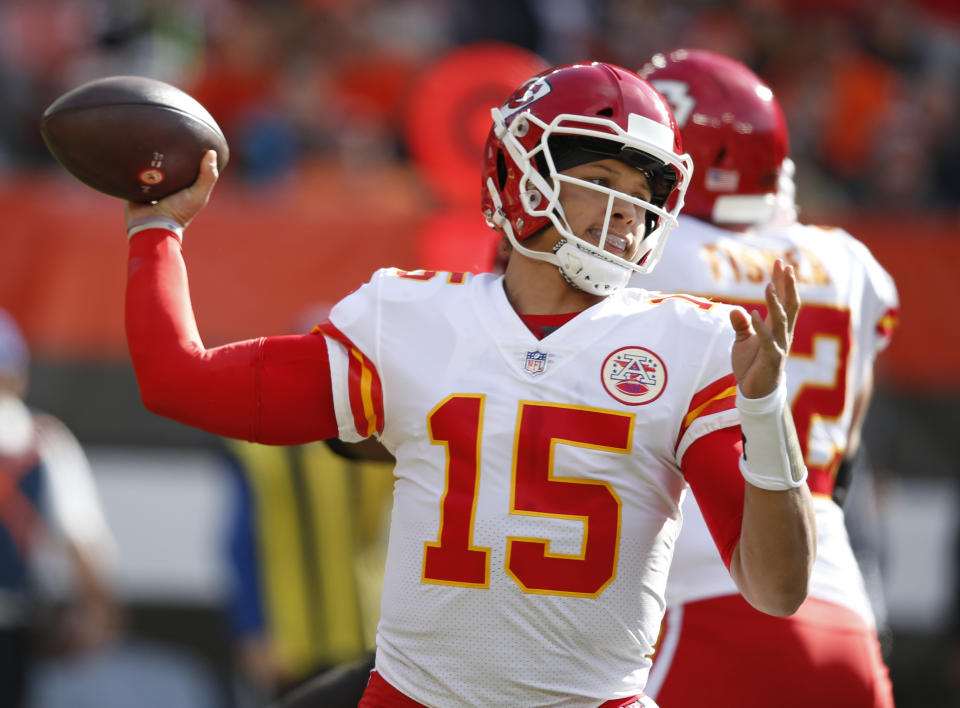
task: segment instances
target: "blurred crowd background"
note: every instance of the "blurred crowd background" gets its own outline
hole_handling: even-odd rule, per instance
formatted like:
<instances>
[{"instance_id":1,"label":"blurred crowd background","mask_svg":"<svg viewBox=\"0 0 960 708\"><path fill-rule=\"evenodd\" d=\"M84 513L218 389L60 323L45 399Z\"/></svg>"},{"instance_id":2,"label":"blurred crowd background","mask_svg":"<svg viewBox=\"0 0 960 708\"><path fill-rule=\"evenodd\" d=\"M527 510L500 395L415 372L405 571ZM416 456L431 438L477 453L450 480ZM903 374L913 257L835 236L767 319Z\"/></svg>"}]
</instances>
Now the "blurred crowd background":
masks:
<instances>
[{"instance_id":1,"label":"blurred crowd background","mask_svg":"<svg viewBox=\"0 0 960 708\"><path fill-rule=\"evenodd\" d=\"M491 241L480 233L476 145L485 133L490 107L507 97L496 81L504 51L529 75L545 65L600 59L636 69L653 53L687 46L717 50L745 62L772 86L788 118L801 219L841 224L866 243L898 282L903 306L901 326L878 368L877 395L864 432L874 493L863 506L859 542L869 560L898 706L934 708L960 705L960 489L957 482L960 415L960 318L957 314L960 227L960 4L952 0L101 0L4 0L0 5L0 304L18 320L34 357L29 402L64 419L86 450L117 545L117 563L109 579L126 616L124 642L81 659L51 656L38 675L34 705L57 707L57 696L109 690L110 676L175 677L184 707L256 705L255 679L237 652L231 621L228 533L233 518L231 468L218 441L143 412L122 343L123 248L120 203L73 182L50 158L38 127L44 108L66 90L103 75L136 74L168 81L196 97L219 122L232 152L213 204L186 236L195 298L206 343L309 327L321 311L380 266L483 268ZM478 50L453 66L443 60L468 47Z\"/></svg>"},{"instance_id":2,"label":"blurred crowd background","mask_svg":"<svg viewBox=\"0 0 960 708\"><path fill-rule=\"evenodd\" d=\"M5 106L0 125L0 167L7 170L51 164L36 129L36 118L56 96L86 80L112 74L139 74L167 80L195 95L217 118L230 140L234 155L231 178L254 181L283 178L305 160L330 158L365 164L405 159L403 124L407 97L419 73L456 45L483 40L507 41L537 53L553 65L593 58L633 68L652 53L685 46L713 48L746 62L773 86L788 116L802 197L823 206L867 206L902 201L918 208L954 209L960 186L960 136L954 128L960 118L960 47L957 36L960 8L949 0L747 0L724 2L709 0L200 0L6 0L0 9L0 80Z\"/></svg>"}]
</instances>

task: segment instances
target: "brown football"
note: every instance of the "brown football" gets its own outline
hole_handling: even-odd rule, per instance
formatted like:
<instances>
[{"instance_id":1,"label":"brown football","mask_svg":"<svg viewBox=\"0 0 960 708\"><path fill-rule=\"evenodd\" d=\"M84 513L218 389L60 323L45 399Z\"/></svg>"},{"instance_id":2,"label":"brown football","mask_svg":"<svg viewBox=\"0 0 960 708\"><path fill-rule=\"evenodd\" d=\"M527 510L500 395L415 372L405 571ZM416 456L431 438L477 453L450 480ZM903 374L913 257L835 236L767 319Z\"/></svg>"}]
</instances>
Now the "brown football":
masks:
<instances>
[{"instance_id":1,"label":"brown football","mask_svg":"<svg viewBox=\"0 0 960 708\"><path fill-rule=\"evenodd\" d=\"M219 170L223 170L229 158L229 151L225 137L214 119L200 103L183 91L162 81L139 76L111 76L86 83L60 96L43 113L40 130L48 149L60 164L81 182L108 195L137 202L155 201L193 183L196 178L202 155L209 149L217 150Z\"/></svg>"}]
</instances>

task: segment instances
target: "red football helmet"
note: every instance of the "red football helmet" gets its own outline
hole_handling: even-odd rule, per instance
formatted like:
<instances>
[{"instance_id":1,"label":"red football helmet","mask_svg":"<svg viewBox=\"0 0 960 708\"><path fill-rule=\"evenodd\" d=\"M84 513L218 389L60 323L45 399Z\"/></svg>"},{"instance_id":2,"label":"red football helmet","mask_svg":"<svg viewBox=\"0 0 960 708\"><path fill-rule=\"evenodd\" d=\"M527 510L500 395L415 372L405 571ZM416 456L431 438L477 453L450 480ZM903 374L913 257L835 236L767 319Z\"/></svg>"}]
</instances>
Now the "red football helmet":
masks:
<instances>
[{"instance_id":1,"label":"red football helmet","mask_svg":"<svg viewBox=\"0 0 960 708\"><path fill-rule=\"evenodd\" d=\"M776 215L788 211L795 215L792 178L793 166L788 157L788 133L783 112L773 92L756 74L739 61L711 51L683 49L653 56L638 72L665 96L676 117L685 145L697 169L687 193L684 213L715 223L738 224L755 224L768 221Z\"/></svg>"},{"instance_id":2,"label":"red football helmet","mask_svg":"<svg viewBox=\"0 0 960 708\"><path fill-rule=\"evenodd\" d=\"M666 100L645 81L630 71L611 65L597 62L553 68L532 78L519 87L501 108L492 110L493 124L484 149L482 207L487 222L507 235L514 248L531 257L555 263L571 284L590 293L608 294L623 286L634 272L649 272L658 261L668 231L675 226L693 166L690 157L682 153L680 133ZM609 204L598 246L573 233L558 201L562 182L605 193ZM560 173L573 165L613 157L644 172L651 186L652 198L648 201ZM647 216L637 235L642 247L634 263L603 250L611 218L611 207L615 200L629 201L644 209ZM563 236L551 254L532 250L520 243L552 223Z\"/></svg>"}]
</instances>

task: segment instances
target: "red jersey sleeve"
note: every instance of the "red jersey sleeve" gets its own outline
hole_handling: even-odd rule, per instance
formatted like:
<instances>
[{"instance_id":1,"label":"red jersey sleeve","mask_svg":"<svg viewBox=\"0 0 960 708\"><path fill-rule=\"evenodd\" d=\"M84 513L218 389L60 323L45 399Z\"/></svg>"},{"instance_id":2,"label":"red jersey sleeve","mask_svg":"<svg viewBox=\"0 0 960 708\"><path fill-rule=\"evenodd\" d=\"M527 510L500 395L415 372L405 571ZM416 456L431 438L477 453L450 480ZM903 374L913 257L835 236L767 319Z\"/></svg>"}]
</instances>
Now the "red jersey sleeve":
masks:
<instances>
[{"instance_id":1,"label":"red jersey sleeve","mask_svg":"<svg viewBox=\"0 0 960 708\"><path fill-rule=\"evenodd\" d=\"M716 545L724 562L728 568L741 531L744 503L745 483L739 468L739 462L743 449L740 426L733 426L720 429L703 436L690 445L682 459L682 471L692 490Z\"/></svg>"},{"instance_id":2,"label":"red jersey sleeve","mask_svg":"<svg viewBox=\"0 0 960 708\"><path fill-rule=\"evenodd\" d=\"M145 407L153 412L218 435L271 444L297 444L336 437L338 432L332 394L328 355L324 336L317 334L258 338L208 349L202 344L193 313L180 244L171 233L158 228L137 233L131 240L128 264L125 319L128 345Z\"/></svg>"}]
</instances>

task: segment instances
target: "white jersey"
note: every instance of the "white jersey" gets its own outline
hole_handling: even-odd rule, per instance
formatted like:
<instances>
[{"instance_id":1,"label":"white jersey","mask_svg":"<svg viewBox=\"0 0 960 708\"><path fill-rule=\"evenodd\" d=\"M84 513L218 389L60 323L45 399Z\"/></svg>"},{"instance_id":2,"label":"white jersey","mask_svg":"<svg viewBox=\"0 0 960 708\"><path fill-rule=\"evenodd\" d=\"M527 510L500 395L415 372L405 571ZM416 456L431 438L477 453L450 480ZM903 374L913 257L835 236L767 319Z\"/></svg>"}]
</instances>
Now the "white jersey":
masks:
<instances>
[{"instance_id":1,"label":"white jersey","mask_svg":"<svg viewBox=\"0 0 960 708\"><path fill-rule=\"evenodd\" d=\"M376 670L400 691L429 706L589 706L642 692L665 605L664 590L686 485L679 466L689 444L714 430L738 424L729 352L734 338L727 307L690 299L662 298L631 287L603 300L539 341L508 304L500 276L388 270L377 271L371 281L336 305L320 330L328 337L334 394L341 439L353 442L376 432L396 459L394 501L377 646Z\"/></svg>"},{"instance_id":2,"label":"white jersey","mask_svg":"<svg viewBox=\"0 0 960 708\"><path fill-rule=\"evenodd\" d=\"M808 483L813 494L818 526L818 546L809 595L840 604L858 612L871 626L874 622L864 585L847 537L842 511L832 500L836 470L847 449L855 404L877 353L887 345L895 323L898 301L894 282L863 245L843 230L796 224L743 233L732 232L693 218L682 218L654 272L634 278L631 284L654 290L690 293L765 311L763 288L770 278L773 261L779 257L796 268L802 305L786 370L790 404L809 473ZM670 574L667 596L669 606L738 592L718 554L692 494L683 504L683 526Z\"/></svg>"}]
</instances>

